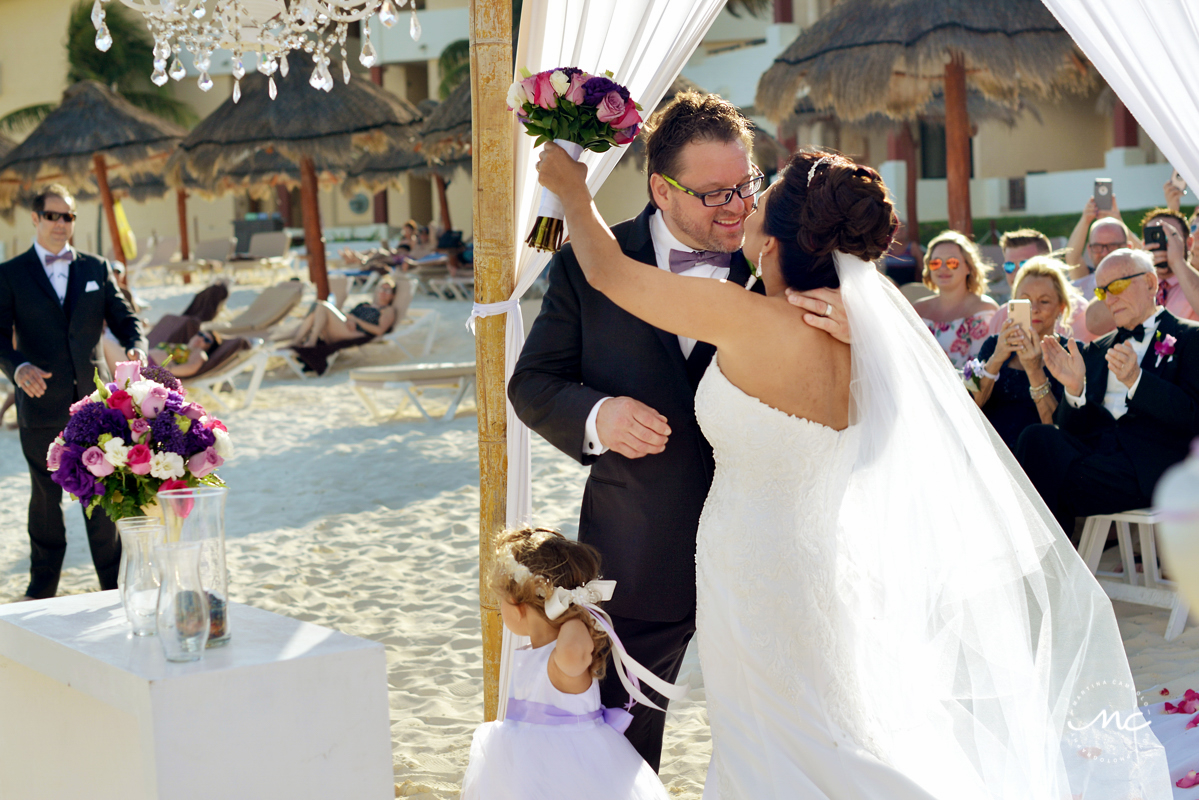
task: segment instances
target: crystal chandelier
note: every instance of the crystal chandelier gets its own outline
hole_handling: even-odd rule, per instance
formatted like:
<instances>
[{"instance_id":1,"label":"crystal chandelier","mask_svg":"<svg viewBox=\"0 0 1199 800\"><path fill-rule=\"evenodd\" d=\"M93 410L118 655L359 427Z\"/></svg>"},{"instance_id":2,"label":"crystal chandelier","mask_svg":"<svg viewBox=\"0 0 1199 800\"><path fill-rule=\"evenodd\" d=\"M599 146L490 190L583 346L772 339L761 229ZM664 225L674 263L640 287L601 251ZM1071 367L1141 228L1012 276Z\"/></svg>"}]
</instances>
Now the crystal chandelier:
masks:
<instances>
[{"instance_id":1,"label":"crystal chandelier","mask_svg":"<svg viewBox=\"0 0 1199 800\"><path fill-rule=\"evenodd\" d=\"M178 55L185 49L192 53L200 90L209 91L214 83L208 72L214 51L221 47L233 53L234 101L241 99L240 80L245 75L247 54L254 54L256 69L269 77L269 95L273 100L278 92L273 77L277 70L284 78L288 73L288 53L299 50L311 56L316 66L309 81L313 87L329 92L335 84L330 69L331 53L340 50L343 80L348 84L351 74L347 61L346 41L349 23L362 21L362 42L358 61L368 69L378 62L370 34L369 18L376 13L382 24L390 29L399 21L399 10L411 3L410 36L418 41L422 30L416 12L416 0L240 0L121 0L124 4L142 14L154 39L154 69L150 80L160 87L170 79L181 80L187 73ZM105 22L105 5L113 0L95 0L90 18L97 31L95 43L98 50L108 51L113 41Z\"/></svg>"}]
</instances>

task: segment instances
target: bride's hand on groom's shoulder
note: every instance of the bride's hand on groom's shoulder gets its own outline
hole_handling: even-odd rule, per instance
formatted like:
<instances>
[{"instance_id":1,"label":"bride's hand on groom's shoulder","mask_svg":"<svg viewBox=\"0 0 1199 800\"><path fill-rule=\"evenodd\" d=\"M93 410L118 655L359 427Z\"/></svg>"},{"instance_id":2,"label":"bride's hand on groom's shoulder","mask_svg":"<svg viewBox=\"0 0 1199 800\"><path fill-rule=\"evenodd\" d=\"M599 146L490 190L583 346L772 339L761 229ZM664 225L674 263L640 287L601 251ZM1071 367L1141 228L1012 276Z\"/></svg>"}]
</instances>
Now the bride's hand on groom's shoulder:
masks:
<instances>
[{"instance_id":1,"label":"bride's hand on groom's shoulder","mask_svg":"<svg viewBox=\"0 0 1199 800\"><path fill-rule=\"evenodd\" d=\"M788 302L806 311L804 321L809 325L824 331L845 344L852 344L850 330L841 295L840 289L822 288L801 292L788 288L786 294Z\"/></svg>"},{"instance_id":2,"label":"bride's hand on groom's shoulder","mask_svg":"<svg viewBox=\"0 0 1199 800\"><path fill-rule=\"evenodd\" d=\"M551 142L547 142L542 149L537 165L538 177L541 185L558 196L564 198L574 191L587 191L586 186L587 166L574 160L563 148Z\"/></svg>"}]
</instances>

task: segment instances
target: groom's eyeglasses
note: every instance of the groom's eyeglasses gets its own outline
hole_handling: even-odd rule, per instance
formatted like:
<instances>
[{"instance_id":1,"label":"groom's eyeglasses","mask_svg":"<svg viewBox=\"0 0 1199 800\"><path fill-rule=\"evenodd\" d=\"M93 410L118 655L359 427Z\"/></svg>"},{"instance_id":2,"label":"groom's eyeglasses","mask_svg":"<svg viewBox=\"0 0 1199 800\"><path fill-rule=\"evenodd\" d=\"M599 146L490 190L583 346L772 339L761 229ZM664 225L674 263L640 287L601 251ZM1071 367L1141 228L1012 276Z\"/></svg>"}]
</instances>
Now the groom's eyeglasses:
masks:
<instances>
[{"instance_id":1,"label":"groom's eyeglasses","mask_svg":"<svg viewBox=\"0 0 1199 800\"><path fill-rule=\"evenodd\" d=\"M711 207L718 207L728 204L735 194L743 199L755 198L753 205L756 209L756 195L764 181L764 176L755 168L755 176L748 181L732 188L719 189L703 193L697 192L680 184L669 176L659 173L668 184L685 193L700 199L704 206Z\"/></svg>"}]
</instances>

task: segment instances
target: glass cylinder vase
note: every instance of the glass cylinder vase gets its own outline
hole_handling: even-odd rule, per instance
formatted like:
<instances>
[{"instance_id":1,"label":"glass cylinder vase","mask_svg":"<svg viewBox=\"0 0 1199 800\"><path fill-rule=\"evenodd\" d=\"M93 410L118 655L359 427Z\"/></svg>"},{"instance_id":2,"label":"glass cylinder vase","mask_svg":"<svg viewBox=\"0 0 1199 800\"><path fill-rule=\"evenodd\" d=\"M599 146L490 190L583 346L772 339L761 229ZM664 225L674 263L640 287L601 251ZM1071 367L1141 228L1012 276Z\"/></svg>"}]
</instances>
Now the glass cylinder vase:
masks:
<instances>
[{"instance_id":1,"label":"glass cylinder vase","mask_svg":"<svg viewBox=\"0 0 1199 800\"><path fill-rule=\"evenodd\" d=\"M200 577L200 565L203 546L198 542L174 542L160 545L153 551L161 580L157 602L156 627L167 660L174 662L189 662L198 660L202 657L210 632L210 617L207 596Z\"/></svg>"},{"instance_id":2,"label":"glass cylinder vase","mask_svg":"<svg viewBox=\"0 0 1199 800\"><path fill-rule=\"evenodd\" d=\"M156 627L156 607L160 582L153 561L153 548L163 543L164 527L161 519L146 517L127 517L115 521L121 538L122 552L118 577L118 588L125 614L135 635L142 636L153 635Z\"/></svg>"},{"instance_id":3,"label":"glass cylinder vase","mask_svg":"<svg viewBox=\"0 0 1199 800\"><path fill-rule=\"evenodd\" d=\"M200 487L162 491L157 493L158 501L163 510L166 542L193 542L201 545L200 568L201 581L207 596L211 629L207 646L212 647L228 643L230 636L228 613L228 583L225 552L224 529L224 508L227 491L224 487Z\"/></svg>"}]
</instances>

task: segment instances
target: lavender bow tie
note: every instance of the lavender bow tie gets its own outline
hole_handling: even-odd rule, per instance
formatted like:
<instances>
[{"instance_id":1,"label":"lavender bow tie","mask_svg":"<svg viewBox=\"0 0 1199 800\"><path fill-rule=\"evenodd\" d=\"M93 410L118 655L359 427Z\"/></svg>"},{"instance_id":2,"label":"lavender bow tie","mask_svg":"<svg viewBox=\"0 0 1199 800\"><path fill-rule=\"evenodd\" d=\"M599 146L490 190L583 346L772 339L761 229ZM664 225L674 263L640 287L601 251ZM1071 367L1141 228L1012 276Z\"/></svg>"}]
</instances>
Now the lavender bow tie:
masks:
<instances>
[{"instance_id":1,"label":"lavender bow tie","mask_svg":"<svg viewBox=\"0 0 1199 800\"><path fill-rule=\"evenodd\" d=\"M74 260L74 255L72 251L69 250L61 254L47 254L45 258L46 267L49 267L57 261L63 261L69 263Z\"/></svg>"},{"instance_id":2,"label":"lavender bow tie","mask_svg":"<svg viewBox=\"0 0 1199 800\"><path fill-rule=\"evenodd\" d=\"M731 262L731 254L713 251L687 251L672 249L669 254L669 265L672 273L679 274L700 264L706 264L717 267L730 268Z\"/></svg>"}]
</instances>

